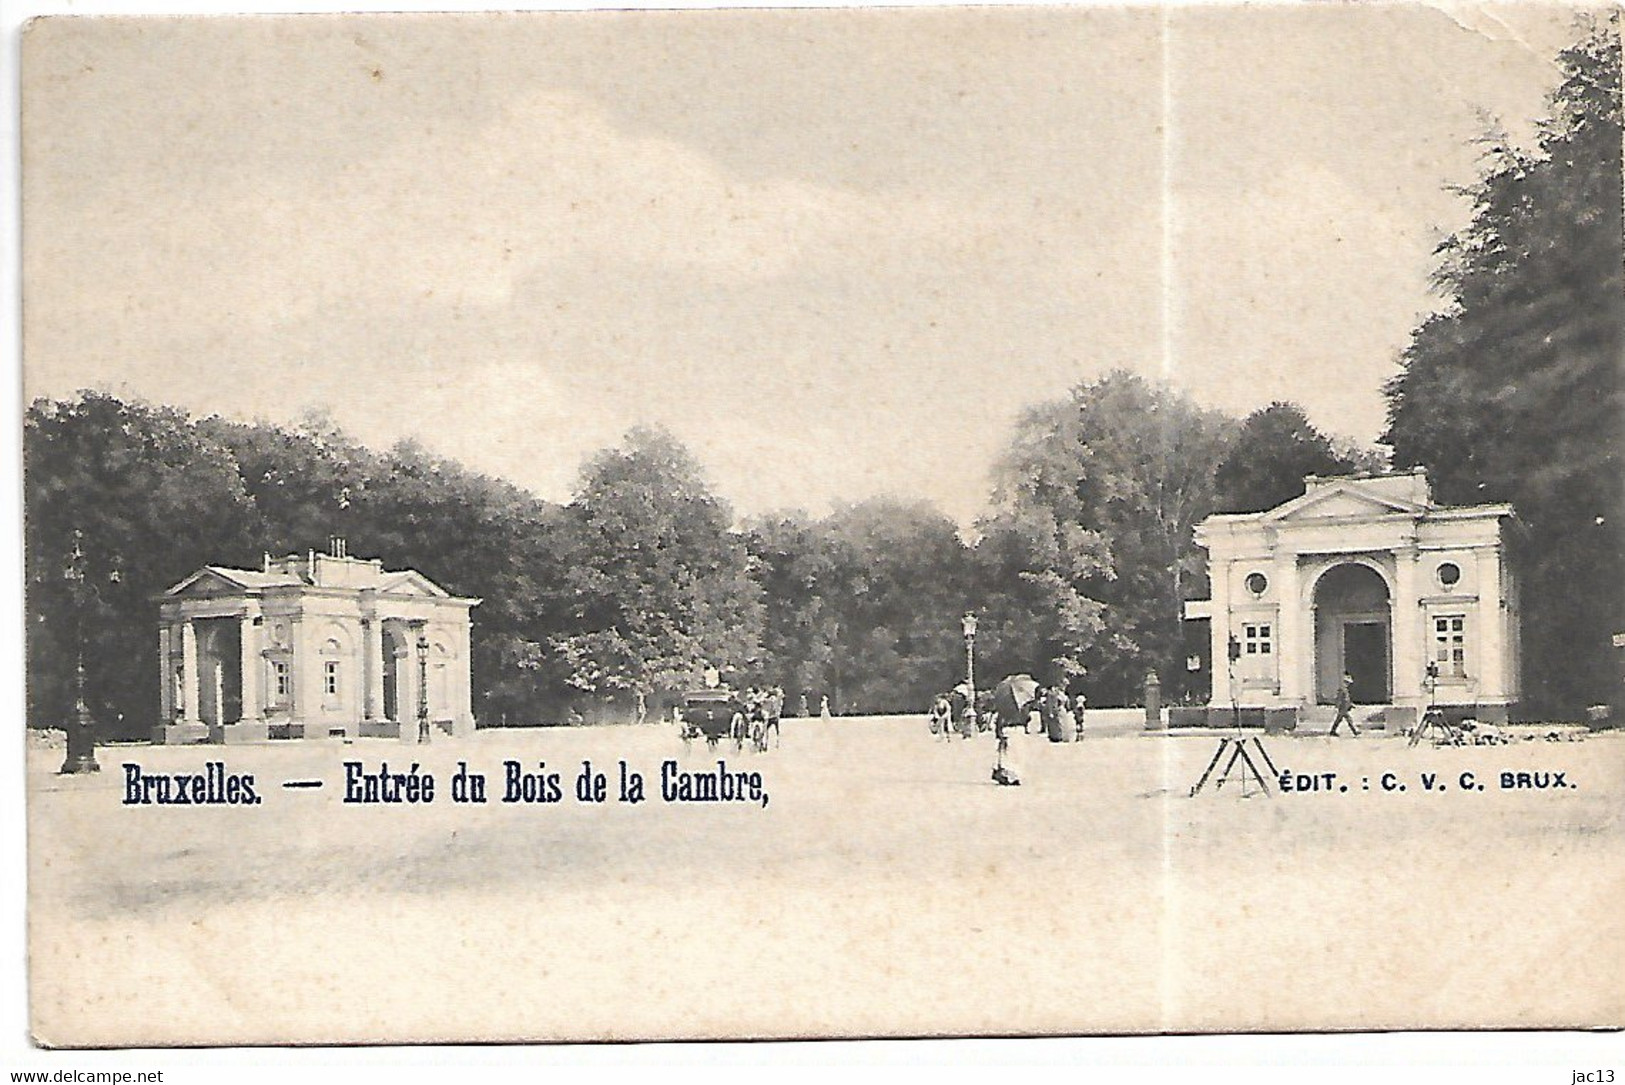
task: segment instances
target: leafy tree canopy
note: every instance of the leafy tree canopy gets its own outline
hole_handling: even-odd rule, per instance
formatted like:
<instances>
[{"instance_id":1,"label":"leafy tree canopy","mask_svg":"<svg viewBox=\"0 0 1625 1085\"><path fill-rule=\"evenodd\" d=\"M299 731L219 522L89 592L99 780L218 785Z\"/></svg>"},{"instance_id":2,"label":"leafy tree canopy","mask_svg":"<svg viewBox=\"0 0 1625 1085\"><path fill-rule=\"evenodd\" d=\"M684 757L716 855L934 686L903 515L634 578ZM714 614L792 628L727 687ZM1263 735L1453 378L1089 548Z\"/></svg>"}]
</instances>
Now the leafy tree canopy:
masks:
<instances>
[{"instance_id":1,"label":"leafy tree canopy","mask_svg":"<svg viewBox=\"0 0 1625 1085\"><path fill-rule=\"evenodd\" d=\"M1527 529L1520 545L1526 698L1537 709L1571 714L1611 690L1610 638L1625 611L1625 493L1621 457L1625 442L1625 243L1622 238L1620 50L1617 13L1589 23L1582 39L1558 58L1563 72L1536 148L1522 151L1488 135L1485 175L1467 191L1475 206L1470 224L1440 246L1434 283L1446 306L1415 329L1397 377L1388 385L1389 425L1386 436L1397 467L1426 466L1440 500L1457 504L1510 501Z\"/></svg>"}]
</instances>

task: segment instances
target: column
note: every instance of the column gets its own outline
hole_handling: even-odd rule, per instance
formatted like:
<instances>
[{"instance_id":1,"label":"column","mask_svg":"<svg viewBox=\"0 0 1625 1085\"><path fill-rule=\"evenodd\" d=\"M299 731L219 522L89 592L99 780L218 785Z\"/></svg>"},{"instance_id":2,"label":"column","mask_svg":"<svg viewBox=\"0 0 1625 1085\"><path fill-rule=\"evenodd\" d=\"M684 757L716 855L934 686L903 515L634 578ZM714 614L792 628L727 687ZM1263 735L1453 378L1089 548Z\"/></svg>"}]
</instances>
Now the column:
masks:
<instances>
[{"instance_id":1,"label":"column","mask_svg":"<svg viewBox=\"0 0 1625 1085\"><path fill-rule=\"evenodd\" d=\"M1209 704L1216 706L1228 706L1231 699L1229 675L1232 665L1229 660L1228 643L1231 630L1230 595L1231 563L1227 560L1215 560L1210 568L1210 592L1212 607L1210 629L1212 693Z\"/></svg>"},{"instance_id":2,"label":"column","mask_svg":"<svg viewBox=\"0 0 1625 1085\"><path fill-rule=\"evenodd\" d=\"M467 732L471 732L474 726L471 702L471 619L465 610L457 626L456 647L457 658L452 662L455 669L454 687L458 692L455 704L456 714Z\"/></svg>"},{"instance_id":3,"label":"column","mask_svg":"<svg viewBox=\"0 0 1625 1085\"><path fill-rule=\"evenodd\" d=\"M394 651L396 683L396 718L401 726L401 734L406 736L409 723L414 729L416 724L415 665L411 657L412 652L410 630L402 626L396 639Z\"/></svg>"},{"instance_id":4,"label":"column","mask_svg":"<svg viewBox=\"0 0 1625 1085\"><path fill-rule=\"evenodd\" d=\"M1500 701L1506 697L1502 596L1500 552L1493 547L1477 551L1477 586L1478 604L1472 620L1479 626L1476 638L1478 659L1476 666L1478 699Z\"/></svg>"},{"instance_id":5,"label":"column","mask_svg":"<svg viewBox=\"0 0 1625 1085\"><path fill-rule=\"evenodd\" d=\"M306 703L306 697L300 687L303 673L303 624L301 615L295 615L290 618L288 626L288 651L286 662L289 669L286 705L290 723L299 723Z\"/></svg>"},{"instance_id":6,"label":"column","mask_svg":"<svg viewBox=\"0 0 1625 1085\"><path fill-rule=\"evenodd\" d=\"M326 700L323 687L325 658L321 653L321 644L317 633L320 617L315 620L299 622L296 640L294 683L299 692L302 716L308 736L326 737L328 723L324 708Z\"/></svg>"},{"instance_id":7,"label":"column","mask_svg":"<svg viewBox=\"0 0 1625 1085\"><path fill-rule=\"evenodd\" d=\"M186 619L182 624L182 679L180 696L181 700L179 718L182 723L195 723L201 720L200 710L201 694L199 679L196 632L194 620Z\"/></svg>"},{"instance_id":8,"label":"column","mask_svg":"<svg viewBox=\"0 0 1625 1085\"><path fill-rule=\"evenodd\" d=\"M1283 701L1299 702L1305 699L1306 657L1312 659L1312 649L1306 654L1303 632L1304 610L1299 583L1297 553L1280 554L1272 567L1277 605L1275 647L1279 696Z\"/></svg>"},{"instance_id":9,"label":"column","mask_svg":"<svg viewBox=\"0 0 1625 1085\"><path fill-rule=\"evenodd\" d=\"M382 714L383 700L382 622L378 619L362 619L362 680L364 684L363 707L364 718L369 721L375 720Z\"/></svg>"},{"instance_id":10,"label":"column","mask_svg":"<svg viewBox=\"0 0 1625 1085\"><path fill-rule=\"evenodd\" d=\"M166 624L159 624L158 652L160 679L160 724L167 725L174 721L176 708L175 703L175 684L172 669L170 627Z\"/></svg>"},{"instance_id":11,"label":"column","mask_svg":"<svg viewBox=\"0 0 1625 1085\"><path fill-rule=\"evenodd\" d=\"M258 723L263 717L260 683L263 662L260 643L261 627L257 622L257 615L246 613L240 618L240 678L241 706L239 723Z\"/></svg>"},{"instance_id":12,"label":"column","mask_svg":"<svg viewBox=\"0 0 1625 1085\"><path fill-rule=\"evenodd\" d=\"M399 647L396 656L396 713L399 726L399 737L403 742L416 743L418 736L418 667L415 644L418 631L411 622L400 627L403 631L398 643Z\"/></svg>"},{"instance_id":13,"label":"column","mask_svg":"<svg viewBox=\"0 0 1625 1085\"><path fill-rule=\"evenodd\" d=\"M1426 697L1424 682L1427 650L1423 627L1424 618L1417 589L1417 567L1419 555L1414 545L1396 550L1395 590L1390 609L1392 651L1393 701L1400 704L1418 702Z\"/></svg>"}]
</instances>

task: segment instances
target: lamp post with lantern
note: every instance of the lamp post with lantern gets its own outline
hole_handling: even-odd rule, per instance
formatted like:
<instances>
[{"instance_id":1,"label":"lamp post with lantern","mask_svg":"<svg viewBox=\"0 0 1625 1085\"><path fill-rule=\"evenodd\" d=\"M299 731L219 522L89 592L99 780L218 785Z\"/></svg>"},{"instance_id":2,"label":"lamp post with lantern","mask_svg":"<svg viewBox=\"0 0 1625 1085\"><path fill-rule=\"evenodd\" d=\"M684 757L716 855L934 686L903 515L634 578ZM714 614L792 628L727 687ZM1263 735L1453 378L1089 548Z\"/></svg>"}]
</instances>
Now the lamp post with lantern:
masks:
<instances>
[{"instance_id":1,"label":"lamp post with lantern","mask_svg":"<svg viewBox=\"0 0 1625 1085\"><path fill-rule=\"evenodd\" d=\"M415 648L418 664L418 698L417 711L419 743L428 744L431 739L428 711L427 682L427 664L430 646L422 622L416 625L417 634Z\"/></svg>"},{"instance_id":2,"label":"lamp post with lantern","mask_svg":"<svg viewBox=\"0 0 1625 1085\"><path fill-rule=\"evenodd\" d=\"M962 618L962 630L966 647L966 661L967 675L966 680L968 704L967 708L968 722L973 729L976 718L976 689L974 665L974 650L977 627L977 618L974 612L967 612Z\"/></svg>"},{"instance_id":3,"label":"lamp post with lantern","mask_svg":"<svg viewBox=\"0 0 1625 1085\"><path fill-rule=\"evenodd\" d=\"M69 584L73 614L73 634L75 649L74 707L72 716L65 726L67 753L58 774L83 774L100 772L100 767L95 756L95 731L85 694L84 638L86 573L81 531L75 529L73 547L62 575Z\"/></svg>"}]
</instances>

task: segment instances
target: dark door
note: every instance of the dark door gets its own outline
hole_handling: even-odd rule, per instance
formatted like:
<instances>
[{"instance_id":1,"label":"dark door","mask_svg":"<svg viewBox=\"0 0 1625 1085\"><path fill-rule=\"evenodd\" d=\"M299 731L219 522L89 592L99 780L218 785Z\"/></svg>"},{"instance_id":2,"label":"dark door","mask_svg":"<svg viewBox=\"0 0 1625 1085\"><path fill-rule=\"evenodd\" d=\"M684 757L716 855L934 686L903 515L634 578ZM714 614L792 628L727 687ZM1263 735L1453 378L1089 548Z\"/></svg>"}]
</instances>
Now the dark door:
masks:
<instances>
[{"instance_id":1,"label":"dark door","mask_svg":"<svg viewBox=\"0 0 1625 1085\"><path fill-rule=\"evenodd\" d=\"M399 687L397 666L399 646L399 638L394 631L386 628L381 636L382 652L382 669L383 714L385 719L391 721L399 721Z\"/></svg>"},{"instance_id":2,"label":"dark door","mask_svg":"<svg viewBox=\"0 0 1625 1085\"><path fill-rule=\"evenodd\" d=\"M1386 623L1378 622L1352 622L1344 624L1344 668L1352 679L1351 694L1353 702L1363 704L1384 704L1390 700Z\"/></svg>"}]
</instances>

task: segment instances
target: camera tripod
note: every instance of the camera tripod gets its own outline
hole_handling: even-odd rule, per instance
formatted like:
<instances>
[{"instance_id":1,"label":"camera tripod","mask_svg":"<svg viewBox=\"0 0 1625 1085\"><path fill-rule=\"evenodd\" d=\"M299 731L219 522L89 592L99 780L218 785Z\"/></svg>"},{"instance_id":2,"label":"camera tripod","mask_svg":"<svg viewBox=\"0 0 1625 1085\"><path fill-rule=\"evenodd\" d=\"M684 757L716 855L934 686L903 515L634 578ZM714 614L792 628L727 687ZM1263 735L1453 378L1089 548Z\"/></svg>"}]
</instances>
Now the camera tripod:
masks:
<instances>
[{"instance_id":1,"label":"camera tripod","mask_svg":"<svg viewBox=\"0 0 1625 1085\"><path fill-rule=\"evenodd\" d=\"M1230 757L1214 782L1215 791L1221 789L1223 784L1234 779L1239 781L1244 799L1254 793L1249 788L1254 783L1263 795L1272 796L1270 786L1253 755L1253 750L1270 771L1271 777L1278 776L1278 771L1259 737L1252 736L1250 750L1247 737L1241 733L1238 704L1232 701L1232 713L1236 734L1221 736L1217 749L1198 782L1190 789L1190 798L1200 793L1228 751Z\"/></svg>"},{"instance_id":2,"label":"camera tripod","mask_svg":"<svg viewBox=\"0 0 1625 1085\"><path fill-rule=\"evenodd\" d=\"M1465 745L1465 737L1459 725L1452 724L1438 707L1436 701L1438 674L1437 664L1428 662L1424 682L1429 694L1429 703L1420 720L1411 733L1408 746L1414 748L1425 738L1430 738L1435 745Z\"/></svg>"}]
</instances>

